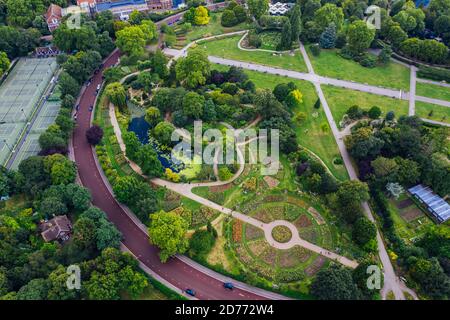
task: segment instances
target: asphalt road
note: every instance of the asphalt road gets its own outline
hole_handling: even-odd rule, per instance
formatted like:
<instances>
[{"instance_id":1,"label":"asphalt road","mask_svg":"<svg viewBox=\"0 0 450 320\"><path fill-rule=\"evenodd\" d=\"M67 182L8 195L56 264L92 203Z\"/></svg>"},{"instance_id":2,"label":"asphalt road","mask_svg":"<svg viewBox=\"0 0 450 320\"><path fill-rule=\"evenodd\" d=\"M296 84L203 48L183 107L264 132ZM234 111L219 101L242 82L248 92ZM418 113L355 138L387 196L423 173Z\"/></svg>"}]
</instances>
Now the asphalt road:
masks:
<instances>
[{"instance_id":1,"label":"asphalt road","mask_svg":"<svg viewBox=\"0 0 450 320\"><path fill-rule=\"evenodd\" d=\"M158 256L158 249L154 246L150 245L147 236L133 221L115 199L103 181L95 161L93 152L85 137L86 130L90 127L91 113L88 109L95 101L95 89L101 82L101 72L94 76L90 86L83 92L79 103L80 107L77 119L77 125L74 131L73 139L74 157L78 167L79 176L82 184L92 192L93 204L103 210L124 236L123 243L140 261L164 279L180 289L193 288L197 293L196 297L200 299L235 300L248 299L246 300L266 299L262 296L236 288L232 292L223 288L223 282L212 277L194 268L178 259L171 259L166 263L161 263ZM105 62L104 69L116 63L119 56L118 51Z\"/></svg>"}]
</instances>

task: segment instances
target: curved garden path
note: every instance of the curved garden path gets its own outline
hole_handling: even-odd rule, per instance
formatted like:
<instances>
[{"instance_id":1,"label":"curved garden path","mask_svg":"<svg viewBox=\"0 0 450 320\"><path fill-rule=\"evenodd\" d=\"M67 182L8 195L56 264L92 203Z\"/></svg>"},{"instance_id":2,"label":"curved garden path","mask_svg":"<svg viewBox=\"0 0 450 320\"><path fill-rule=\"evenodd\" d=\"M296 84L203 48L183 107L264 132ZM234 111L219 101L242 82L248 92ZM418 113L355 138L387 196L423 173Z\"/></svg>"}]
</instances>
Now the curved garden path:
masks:
<instances>
[{"instance_id":1,"label":"curved garden path","mask_svg":"<svg viewBox=\"0 0 450 320\"><path fill-rule=\"evenodd\" d=\"M322 84L346 88L409 101L413 107L415 100L434 103L443 106L450 107L450 102L446 101L416 96L414 91L410 93L387 88L378 87L349 81L320 76L315 73L311 62L302 43L300 42L300 49L309 73L305 73L273 67L211 56L208 57L211 62L229 66L234 66L256 71L289 77L297 79L309 81L313 84L324 108L324 110L348 172L351 179L357 179L357 175L343 141L343 138L347 132L340 132L334 120L330 109L321 88ZM377 240L380 259L383 265L385 281L381 292L384 299L386 298L388 292L392 291L396 299L404 300L405 298L403 291L409 292L416 300L417 298L414 292L407 287L396 275L383 241L381 235L377 230ZM363 202L363 209L370 220L374 223L374 218L368 204ZM175 59L187 54L187 49L192 44L190 44L180 52L171 52ZM438 122L424 119L424 121L437 124L449 126L450 125ZM218 37L211 37L206 39L202 39L196 42L210 40ZM414 98L409 96L414 93ZM414 109L410 106L410 110Z\"/></svg>"},{"instance_id":2,"label":"curved garden path","mask_svg":"<svg viewBox=\"0 0 450 320\"><path fill-rule=\"evenodd\" d=\"M232 178L226 181L203 182L197 183L175 183L159 178L150 179L152 183L161 187L164 187L199 203L227 215L240 220L253 226L263 230L269 244L278 249L287 249L292 247L298 245L316 253L338 262L350 268L357 268L358 262L339 255L300 238L298 231L294 225L288 221L280 220L270 223L264 223L254 218L249 216L225 207L211 201L193 193L192 189L196 187L208 187L225 185L231 183L241 175L245 167L243 154L241 148L253 140L249 140L237 145L236 151L240 165L238 171L234 174ZM272 229L279 224L286 226L291 230L295 230L290 241L286 243L280 243L274 240L272 236ZM109 112L110 120L121 150L125 155L126 147L123 141L121 130L116 117L114 104L109 103ZM129 164L132 169L137 173L145 177L140 167L125 156ZM233 128L228 125L231 130ZM252 124L255 124L255 120Z\"/></svg>"}]
</instances>

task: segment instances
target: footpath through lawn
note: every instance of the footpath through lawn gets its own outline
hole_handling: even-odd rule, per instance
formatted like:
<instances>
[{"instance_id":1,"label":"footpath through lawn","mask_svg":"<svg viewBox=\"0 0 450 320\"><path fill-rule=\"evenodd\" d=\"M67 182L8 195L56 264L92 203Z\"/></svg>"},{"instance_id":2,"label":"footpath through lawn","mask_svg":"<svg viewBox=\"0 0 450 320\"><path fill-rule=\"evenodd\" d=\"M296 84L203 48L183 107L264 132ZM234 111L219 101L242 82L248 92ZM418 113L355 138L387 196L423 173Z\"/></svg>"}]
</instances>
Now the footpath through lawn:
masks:
<instances>
[{"instance_id":1,"label":"footpath through lawn","mask_svg":"<svg viewBox=\"0 0 450 320\"><path fill-rule=\"evenodd\" d=\"M307 46L307 51L312 63L314 70L318 75L372 85L409 91L410 79L410 69L397 63L391 62L385 66L379 66L372 68L368 68L364 67L352 60L348 60L343 58L337 54L337 50L321 50L320 56L314 56Z\"/></svg>"},{"instance_id":2,"label":"footpath through lawn","mask_svg":"<svg viewBox=\"0 0 450 320\"><path fill-rule=\"evenodd\" d=\"M245 72L254 83L257 88L273 90L276 85L280 83L286 83L291 81L295 83L303 95L303 102L294 113L303 112L306 114L306 119L300 123L296 123L296 130L299 143L310 150L319 157L320 157L336 178L343 180L348 179L348 175L344 166L340 164L334 164L334 160L341 157L335 140L329 128L327 120L324 112L322 106L318 110L313 107L318 98L316 93L312 84L306 81L282 77L280 76L253 71L245 70ZM227 70L228 67L220 65L214 65L213 68L219 70Z\"/></svg>"},{"instance_id":3,"label":"footpath through lawn","mask_svg":"<svg viewBox=\"0 0 450 320\"><path fill-rule=\"evenodd\" d=\"M239 35L216 40L206 41L199 44L201 48L205 49L208 55L229 59L276 67L301 72L307 72L307 69L303 59L299 51L295 51L295 54L287 53L282 54L260 51L246 51L238 48L238 43L242 36L243 35Z\"/></svg>"}]
</instances>

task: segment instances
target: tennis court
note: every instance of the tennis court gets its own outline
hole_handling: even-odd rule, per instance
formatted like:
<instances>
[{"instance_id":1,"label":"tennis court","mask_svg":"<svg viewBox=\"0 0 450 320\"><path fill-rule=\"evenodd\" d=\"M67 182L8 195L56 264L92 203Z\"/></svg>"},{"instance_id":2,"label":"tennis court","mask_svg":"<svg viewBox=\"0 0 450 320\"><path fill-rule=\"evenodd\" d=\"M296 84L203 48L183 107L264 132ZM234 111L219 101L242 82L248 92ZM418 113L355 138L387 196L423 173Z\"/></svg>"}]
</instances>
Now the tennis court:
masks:
<instances>
[{"instance_id":1,"label":"tennis court","mask_svg":"<svg viewBox=\"0 0 450 320\"><path fill-rule=\"evenodd\" d=\"M31 156L38 154L40 150L39 142L38 142L40 134L44 132L48 127L54 123L60 109L61 103L59 99L60 95L58 87L56 87L53 94L47 99L39 110L33 123L32 123L24 142L20 146L19 144L17 152L10 165L10 169L17 170L21 161Z\"/></svg>"},{"instance_id":2,"label":"tennis court","mask_svg":"<svg viewBox=\"0 0 450 320\"><path fill-rule=\"evenodd\" d=\"M19 60L15 67L11 71L0 88L0 164L5 164L15 146L19 140L21 134L30 121L40 99L44 93L57 68L56 58L35 59L24 58ZM41 126L45 126L44 122Z\"/></svg>"}]
</instances>

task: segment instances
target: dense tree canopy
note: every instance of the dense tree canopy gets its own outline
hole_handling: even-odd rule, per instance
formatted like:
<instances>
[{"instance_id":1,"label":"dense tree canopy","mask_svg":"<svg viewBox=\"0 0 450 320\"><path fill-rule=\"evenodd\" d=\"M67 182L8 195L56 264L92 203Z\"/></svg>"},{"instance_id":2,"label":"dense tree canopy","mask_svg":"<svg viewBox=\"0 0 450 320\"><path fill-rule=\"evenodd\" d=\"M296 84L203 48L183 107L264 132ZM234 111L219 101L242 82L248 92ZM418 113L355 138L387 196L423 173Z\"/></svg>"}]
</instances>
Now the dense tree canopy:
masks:
<instances>
[{"instance_id":1,"label":"dense tree canopy","mask_svg":"<svg viewBox=\"0 0 450 320\"><path fill-rule=\"evenodd\" d=\"M188 241L185 235L188 228L188 223L180 216L175 213L168 213L161 211L152 215L151 214L149 229L148 228L149 234L150 242L161 249L160 254L159 253L162 262L166 262L170 257L178 253L184 253L188 247Z\"/></svg>"}]
</instances>

